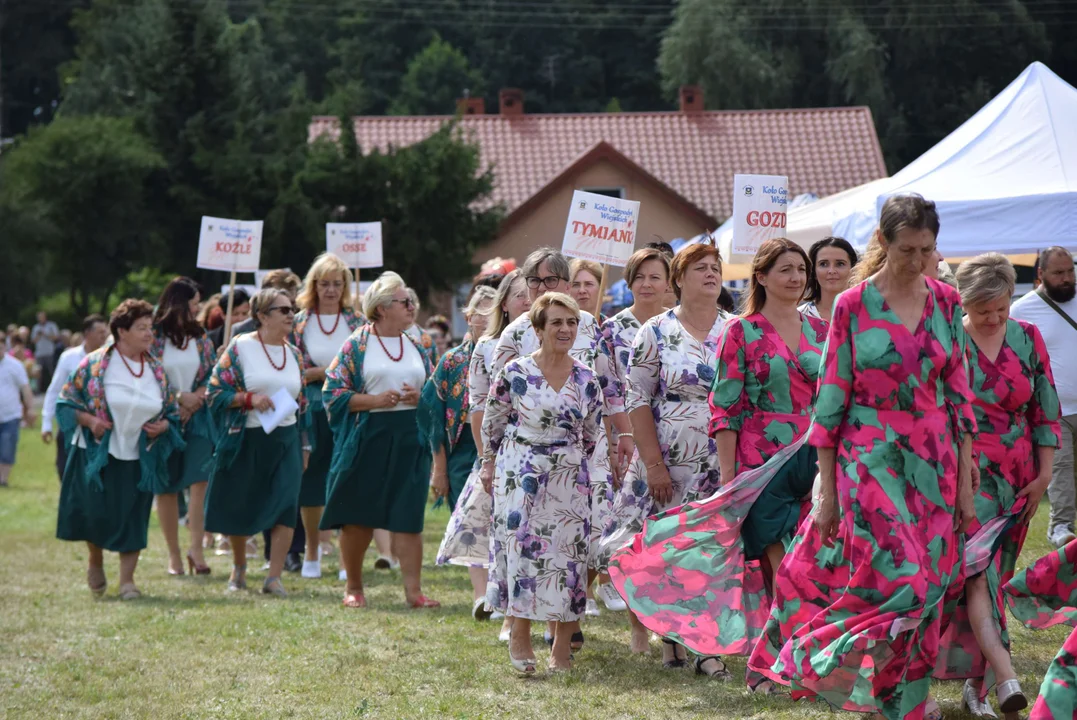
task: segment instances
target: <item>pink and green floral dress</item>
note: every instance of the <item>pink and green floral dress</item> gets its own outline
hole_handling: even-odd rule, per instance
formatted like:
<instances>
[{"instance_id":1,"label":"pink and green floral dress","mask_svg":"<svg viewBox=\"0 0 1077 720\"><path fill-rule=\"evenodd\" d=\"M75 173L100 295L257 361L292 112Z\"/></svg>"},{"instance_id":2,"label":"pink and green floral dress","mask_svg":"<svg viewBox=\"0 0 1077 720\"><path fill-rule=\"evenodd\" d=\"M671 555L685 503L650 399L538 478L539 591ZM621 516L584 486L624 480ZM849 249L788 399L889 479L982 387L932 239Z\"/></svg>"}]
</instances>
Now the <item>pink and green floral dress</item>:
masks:
<instances>
[{"instance_id":1,"label":"pink and green floral dress","mask_svg":"<svg viewBox=\"0 0 1077 720\"><path fill-rule=\"evenodd\" d=\"M494 490L493 546L487 594L487 604L511 617L572 622L581 618L585 608L590 537L591 491L590 460L600 433L601 400L599 385L592 371L577 360L563 386L557 390L549 384L531 356L510 361L497 375L489 396L482 424L483 439L496 455Z\"/></svg>"},{"instance_id":2,"label":"pink and green floral dress","mask_svg":"<svg viewBox=\"0 0 1077 720\"><path fill-rule=\"evenodd\" d=\"M791 550L777 572L770 620L749 661L749 668L793 688L795 698L813 694L846 711L880 713L888 719L922 719L939 650L944 604L955 602L963 590L962 539L953 527L958 484L958 447L963 434L976 432L965 356L966 340L959 297L951 287L925 277L928 294L920 319L910 332L870 279L838 295L830 326L809 442L817 448L835 448L839 531L832 548L824 546L812 520L804 521Z\"/></svg>"},{"instance_id":3,"label":"pink and green floral dress","mask_svg":"<svg viewBox=\"0 0 1077 720\"><path fill-rule=\"evenodd\" d=\"M1001 587L1011 579L1029 526L1016 524L1016 520L1026 503L1015 496L1038 476L1037 447L1056 447L1060 445L1059 402L1054 386L1046 346L1038 330L1029 323L1010 319L1006 325L1004 343L993 361L969 338L967 350L977 429L972 451L981 475L980 491L975 498L976 518L968 530L965 554L966 574L970 578L985 572L990 595L995 601L994 621L1005 648L1010 645ZM995 680L977 643L962 596L943 635L935 676L940 679L987 678L981 694L985 697Z\"/></svg>"},{"instance_id":4,"label":"pink and green floral dress","mask_svg":"<svg viewBox=\"0 0 1077 720\"><path fill-rule=\"evenodd\" d=\"M1077 539L1059 550L1036 561L1032 566L1013 577L1003 588L1011 613L1028 628L1040 629L1064 623L1077 627ZM1029 716L1029 720L1077 720L1077 628L1065 641L1049 668L1041 685L1038 697Z\"/></svg>"},{"instance_id":5,"label":"pink and green floral dress","mask_svg":"<svg viewBox=\"0 0 1077 720\"><path fill-rule=\"evenodd\" d=\"M746 558L740 531L750 508L791 454L786 448L801 446L810 421L826 328L824 322L804 316L798 348L790 350L774 327L760 314L730 320L720 342L710 398L710 431L731 430L738 432L738 477L716 492L648 519L632 544L614 555L618 570L615 580L631 609L646 627L705 656L748 654L761 634L771 608L759 563ZM797 496L792 521L795 526L803 495ZM755 472L772 459L771 468Z\"/></svg>"}]
</instances>

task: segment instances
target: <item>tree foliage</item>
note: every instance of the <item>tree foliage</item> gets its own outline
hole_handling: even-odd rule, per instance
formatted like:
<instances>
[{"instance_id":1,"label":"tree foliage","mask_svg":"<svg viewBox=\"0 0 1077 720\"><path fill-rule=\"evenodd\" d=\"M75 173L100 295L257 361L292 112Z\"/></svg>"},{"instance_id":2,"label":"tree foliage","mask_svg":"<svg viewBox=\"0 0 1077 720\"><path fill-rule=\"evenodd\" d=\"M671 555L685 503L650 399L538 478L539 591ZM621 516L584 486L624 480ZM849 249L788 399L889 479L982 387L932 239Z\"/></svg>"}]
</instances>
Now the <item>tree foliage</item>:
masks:
<instances>
[{"instance_id":1,"label":"tree foliage","mask_svg":"<svg viewBox=\"0 0 1077 720\"><path fill-rule=\"evenodd\" d=\"M485 83L480 73L470 67L466 56L436 35L428 46L421 51L408 63L407 70L401 79L399 94L390 106L389 113L397 115L427 115L448 114L455 111L455 101L466 93L479 98L485 93Z\"/></svg>"},{"instance_id":2,"label":"tree foliage","mask_svg":"<svg viewBox=\"0 0 1077 720\"><path fill-rule=\"evenodd\" d=\"M1049 50L1045 29L1018 0L1001 3L993 0L960 0L944 5L895 0L864 5L863 0L781 0L764 4L743 0L682 0L663 40L658 62L667 94L683 84L703 84L707 105L722 109L808 107L862 104L871 108L890 167L896 170L922 153L979 109L1034 60L1046 57Z\"/></svg>"},{"instance_id":3,"label":"tree foliage","mask_svg":"<svg viewBox=\"0 0 1077 720\"><path fill-rule=\"evenodd\" d=\"M361 153L352 133L343 132L339 143L325 139L316 143L299 181L303 191L310 199L320 222L382 221L385 267L399 272L420 295L427 296L433 291L454 289L456 282L473 272L472 258L476 249L494 236L502 215L501 208L492 206L489 197L493 184L493 175L479 166L478 148L464 141L454 123L448 123L424 141L387 152Z\"/></svg>"},{"instance_id":4,"label":"tree foliage","mask_svg":"<svg viewBox=\"0 0 1077 720\"><path fill-rule=\"evenodd\" d=\"M125 118L86 117L57 119L47 126L36 129L10 152L2 166L0 207L32 208L32 216L4 229L5 248L41 247L51 256L50 272L64 281L70 292L71 305L82 315L106 309L90 305L95 297L103 301L126 273L151 261L159 247L154 233L149 232L146 182L165 165L162 158Z\"/></svg>"}]
</instances>

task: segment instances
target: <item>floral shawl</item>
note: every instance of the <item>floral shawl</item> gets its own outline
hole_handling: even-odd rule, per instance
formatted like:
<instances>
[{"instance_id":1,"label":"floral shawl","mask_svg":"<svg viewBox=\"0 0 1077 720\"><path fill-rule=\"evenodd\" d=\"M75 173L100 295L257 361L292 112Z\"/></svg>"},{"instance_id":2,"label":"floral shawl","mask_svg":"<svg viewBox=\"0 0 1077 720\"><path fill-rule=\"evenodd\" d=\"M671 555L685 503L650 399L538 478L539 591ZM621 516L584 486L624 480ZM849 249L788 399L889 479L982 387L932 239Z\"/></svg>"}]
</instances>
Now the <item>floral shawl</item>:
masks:
<instances>
[{"instance_id":1,"label":"floral shawl","mask_svg":"<svg viewBox=\"0 0 1077 720\"><path fill-rule=\"evenodd\" d=\"M212 473L230 468L241 446L246 427L248 411L241 407L232 408L231 403L238 393L247 392L236 342L247 335L233 337L215 365L209 381L206 400L217 434ZM286 341L285 346L290 351L302 374L304 366L299 350ZM300 418L305 411L307 398L301 392L298 401Z\"/></svg>"},{"instance_id":2,"label":"floral shawl","mask_svg":"<svg viewBox=\"0 0 1077 720\"><path fill-rule=\"evenodd\" d=\"M334 442L333 456L329 476L330 480L350 470L358 447L361 431L370 413L366 411L354 413L347 408L352 395L365 393L365 381L362 373L366 349L372 325L366 323L353 333L326 371L326 379L323 389L323 404L326 410ZM432 368L429 356L412 336L404 331L403 335L415 346L423 360L426 376L430 376Z\"/></svg>"},{"instance_id":3,"label":"floral shawl","mask_svg":"<svg viewBox=\"0 0 1077 720\"><path fill-rule=\"evenodd\" d=\"M445 446L447 456L452 453L469 420L469 394L468 390L469 366L475 346L469 334L462 344L447 351L424 386L418 409L418 424L423 444L429 446L433 453Z\"/></svg>"},{"instance_id":4,"label":"floral shawl","mask_svg":"<svg viewBox=\"0 0 1077 720\"><path fill-rule=\"evenodd\" d=\"M178 397L179 393L192 392L203 387L207 387L216 361L216 353L213 343L206 332L201 335L192 339L197 345L200 358L200 367L193 384L191 388L175 388ZM204 405L182 425L182 431L185 437L202 437L215 441L215 433L208 406ZM154 341L149 351L163 366L166 337L158 327L154 327Z\"/></svg>"},{"instance_id":5,"label":"floral shawl","mask_svg":"<svg viewBox=\"0 0 1077 720\"><path fill-rule=\"evenodd\" d=\"M431 368L438 362L437 354L437 349L432 337L428 332L417 325L418 324L414 324L405 330L405 334L409 336L415 342L421 353L425 355Z\"/></svg>"},{"instance_id":6,"label":"floral shawl","mask_svg":"<svg viewBox=\"0 0 1077 720\"><path fill-rule=\"evenodd\" d=\"M61 390L58 400L56 416L65 438L73 439L80 432L86 447L73 449L72 456L76 452L86 452L86 479L94 489L104 490L101 473L109 461L109 447L112 430L106 430L99 442L89 429L78 425L77 412L85 412L109 423L113 421L105 394L104 377L115 346L111 342L82 358L78 367ZM152 440L142 430L139 440L141 477L138 487L140 491L157 494L168 486L169 478L167 461L171 454L186 447L180 429L177 394L168 381L162 364L153 355L148 355L146 361L162 393L163 405L161 413L153 418L152 422L162 419L169 420L169 430Z\"/></svg>"}]
</instances>

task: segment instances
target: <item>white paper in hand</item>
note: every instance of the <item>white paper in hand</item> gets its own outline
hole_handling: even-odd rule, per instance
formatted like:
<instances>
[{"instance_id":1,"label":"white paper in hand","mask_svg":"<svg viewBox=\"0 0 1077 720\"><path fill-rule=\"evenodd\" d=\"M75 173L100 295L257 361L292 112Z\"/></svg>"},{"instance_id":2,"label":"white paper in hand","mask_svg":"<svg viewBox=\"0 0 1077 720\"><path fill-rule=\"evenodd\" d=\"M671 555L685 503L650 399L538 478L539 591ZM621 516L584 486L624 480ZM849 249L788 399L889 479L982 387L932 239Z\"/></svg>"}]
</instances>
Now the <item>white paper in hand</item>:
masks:
<instances>
[{"instance_id":1,"label":"white paper in hand","mask_svg":"<svg viewBox=\"0 0 1077 720\"><path fill-rule=\"evenodd\" d=\"M270 397L275 408L265 412L255 411L256 416L265 432L270 433L274 430L290 415L299 409L295 399L282 387Z\"/></svg>"}]
</instances>

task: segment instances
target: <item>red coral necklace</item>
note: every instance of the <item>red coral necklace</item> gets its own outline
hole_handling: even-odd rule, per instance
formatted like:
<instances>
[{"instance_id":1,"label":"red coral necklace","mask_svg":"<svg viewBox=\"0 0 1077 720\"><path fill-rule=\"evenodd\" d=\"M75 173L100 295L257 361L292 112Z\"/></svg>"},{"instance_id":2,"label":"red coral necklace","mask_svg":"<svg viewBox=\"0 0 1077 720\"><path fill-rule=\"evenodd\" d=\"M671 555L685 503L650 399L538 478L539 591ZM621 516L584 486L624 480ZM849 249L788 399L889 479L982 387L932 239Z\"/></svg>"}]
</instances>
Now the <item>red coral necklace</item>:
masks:
<instances>
[{"instance_id":1,"label":"red coral necklace","mask_svg":"<svg viewBox=\"0 0 1077 720\"><path fill-rule=\"evenodd\" d=\"M117 354L120 356L123 363L132 376L139 380L143 376L145 369L145 354L141 352L139 357L140 363L140 369L138 373L135 373L132 367L128 362L126 358L121 351L117 347Z\"/></svg>"},{"instance_id":2,"label":"red coral necklace","mask_svg":"<svg viewBox=\"0 0 1077 720\"><path fill-rule=\"evenodd\" d=\"M260 332L257 334L259 341L268 360L273 369L279 371L284 370L287 364L287 360L288 352L286 347L282 344L282 364L278 367L273 358L269 352Z\"/></svg>"},{"instance_id":3,"label":"red coral necklace","mask_svg":"<svg viewBox=\"0 0 1077 720\"><path fill-rule=\"evenodd\" d=\"M376 326L374 329L374 333L377 338L380 345L387 356L391 361L396 362L401 361L404 355L404 345L403 334L399 335L400 344L399 355L395 356L390 352L383 341L381 336L377 331Z\"/></svg>"},{"instance_id":4,"label":"red coral necklace","mask_svg":"<svg viewBox=\"0 0 1077 720\"><path fill-rule=\"evenodd\" d=\"M340 323L342 312L338 310L335 321L331 329L327 331L324 327L321 320L321 313L316 313L317 323L322 333L327 336L332 336L336 331Z\"/></svg>"}]
</instances>

